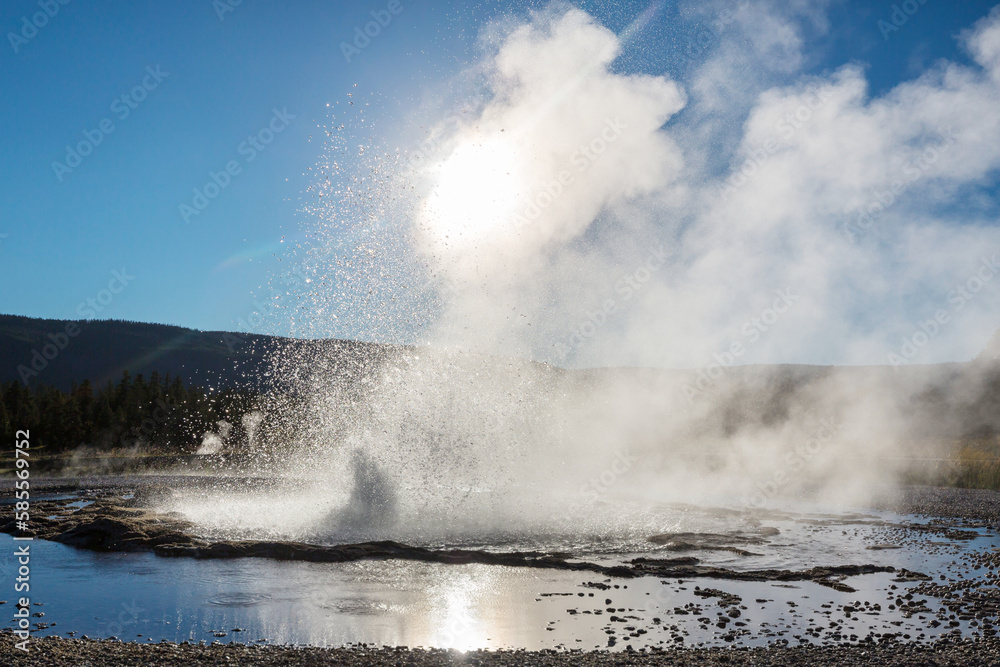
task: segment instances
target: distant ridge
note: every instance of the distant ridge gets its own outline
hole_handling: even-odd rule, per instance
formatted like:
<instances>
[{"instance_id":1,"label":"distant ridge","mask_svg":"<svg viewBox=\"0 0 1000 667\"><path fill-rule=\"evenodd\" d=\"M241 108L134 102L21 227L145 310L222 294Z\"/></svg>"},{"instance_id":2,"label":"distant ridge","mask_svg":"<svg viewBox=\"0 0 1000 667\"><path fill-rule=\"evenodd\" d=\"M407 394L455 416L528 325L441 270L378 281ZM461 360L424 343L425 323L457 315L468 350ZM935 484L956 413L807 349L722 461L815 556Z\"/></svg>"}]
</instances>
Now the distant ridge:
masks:
<instances>
[{"instance_id":1,"label":"distant ridge","mask_svg":"<svg viewBox=\"0 0 1000 667\"><path fill-rule=\"evenodd\" d=\"M176 326L115 320L53 320L0 314L0 381L26 381L29 385L42 384L68 390L72 384L87 380L98 386L118 380L126 370L132 375L158 373L182 378L183 382L209 387L263 387L269 383L270 354L277 349L319 343L267 335L195 330ZM347 341L324 341L320 343L353 348L380 348L376 344Z\"/></svg>"}]
</instances>

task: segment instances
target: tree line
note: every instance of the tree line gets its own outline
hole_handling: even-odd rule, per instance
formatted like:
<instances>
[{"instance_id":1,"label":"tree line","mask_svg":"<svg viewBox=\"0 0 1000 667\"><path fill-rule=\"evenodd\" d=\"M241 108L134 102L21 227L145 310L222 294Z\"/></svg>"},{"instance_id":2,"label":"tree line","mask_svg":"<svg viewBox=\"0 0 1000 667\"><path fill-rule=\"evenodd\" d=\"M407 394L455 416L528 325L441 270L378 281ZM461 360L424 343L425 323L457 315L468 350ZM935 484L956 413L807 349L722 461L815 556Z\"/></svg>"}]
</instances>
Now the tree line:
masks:
<instances>
[{"instance_id":1,"label":"tree line","mask_svg":"<svg viewBox=\"0 0 1000 667\"><path fill-rule=\"evenodd\" d=\"M186 386L180 377L161 376L155 371L146 379L140 374L133 376L126 371L118 382L95 388L89 380L74 384L68 392L44 385L29 387L16 380L0 383L0 436L5 443L12 443L17 430L30 429L32 447L43 447L47 453L60 453L84 445L100 450L139 446L170 454L192 454L196 452L205 433L216 428L219 421L224 420L233 425L231 439L234 444L247 437L241 428L242 416L264 404L261 396L249 390L228 388L213 393L200 386Z\"/></svg>"}]
</instances>

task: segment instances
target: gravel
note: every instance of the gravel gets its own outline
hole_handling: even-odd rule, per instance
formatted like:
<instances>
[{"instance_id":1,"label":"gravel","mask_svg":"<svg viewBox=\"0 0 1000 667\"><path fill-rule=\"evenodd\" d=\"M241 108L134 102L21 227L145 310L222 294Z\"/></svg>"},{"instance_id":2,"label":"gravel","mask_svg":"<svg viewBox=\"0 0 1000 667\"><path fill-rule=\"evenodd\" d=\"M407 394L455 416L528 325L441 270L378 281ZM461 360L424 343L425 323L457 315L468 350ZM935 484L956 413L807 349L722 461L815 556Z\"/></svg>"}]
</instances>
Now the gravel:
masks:
<instances>
[{"instance_id":1,"label":"gravel","mask_svg":"<svg viewBox=\"0 0 1000 667\"><path fill-rule=\"evenodd\" d=\"M961 518L996 529L1000 527L1000 492L988 490L941 487L910 486L885 491L879 495L873 504L873 509L882 509L904 514L916 514L937 517Z\"/></svg>"},{"instance_id":2,"label":"gravel","mask_svg":"<svg viewBox=\"0 0 1000 667\"><path fill-rule=\"evenodd\" d=\"M475 665L489 666L652 665L850 665L878 664L884 666L907 665L939 665L1000 664L1000 641L993 639L976 640L946 639L930 644L886 642L880 645L854 645L711 649L675 649L659 651L584 652L528 651L472 651L465 653L435 649L353 647L332 649L276 646L219 645L205 646L164 642L146 645L108 640L87 640L50 637L30 641L27 654L14 648L15 637L7 630L0 634L0 655L10 656L9 665L76 665L94 667L117 665L259 665L263 666L294 665L411 665L416 666Z\"/></svg>"}]
</instances>

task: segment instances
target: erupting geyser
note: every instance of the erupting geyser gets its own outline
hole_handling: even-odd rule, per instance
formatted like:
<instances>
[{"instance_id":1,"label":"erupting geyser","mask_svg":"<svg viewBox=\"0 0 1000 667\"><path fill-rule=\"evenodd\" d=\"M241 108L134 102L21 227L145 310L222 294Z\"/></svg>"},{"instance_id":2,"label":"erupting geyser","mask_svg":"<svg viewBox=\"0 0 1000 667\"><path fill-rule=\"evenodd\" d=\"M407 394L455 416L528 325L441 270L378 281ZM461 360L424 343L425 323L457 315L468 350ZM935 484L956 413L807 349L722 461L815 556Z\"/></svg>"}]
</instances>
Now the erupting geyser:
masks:
<instances>
[{"instance_id":1,"label":"erupting geyser","mask_svg":"<svg viewBox=\"0 0 1000 667\"><path fill-rule=\"evenodd\" d=\"M997 228L967 226L957 238L939 221L910 214L1000 166L1000 149L983 156L981 144L958 130L942 148L940 129L967 122L964 100L998 93L1000 18L994 14L965 38L975 63L950 66L947 82L926 76L881 97L867 98L862 72L850 64L826 76L788 80L786 56L751 81L731 69L741 49L765 48L754 40L728 36L685 87L667 77L625 73L623 40L582 11L556 4L521 24L496 26L482 63L461 81L475 81L452 105L462 112L433 128L416 172L402 169L406 156L351 142L344 127L363 106L334 110L329 154L318 170L318 224L294 260L311 280L292 293L295 332L310 338L364 338L394 345L309 344L278 352L273 363L285 394L244 427L252 444L279 441L283 451L263 472L296 480L294 489L274 489L265 512L236 513L214 527L323 539L497 540L504 535L614 535L639 539L666 528L655 501L680 499L757 507L786 498L857 500L893 475L901 446L944 439L955 425L919 409L922 393L947 386L955 396L981 392L981 375L944 376L920 369L753 366L804 358L879 365L887 333L912 329L907 297L913 275L960 278L972 236L982 245L1000 242ZM935 147L937 188L883 210L880 226L894 227L911 252L887 262L887 243L860 243L839 226L892 174ZM942 353L967 354L989 336L979 326L941 331ZM217 449L226 434L207 434L202 450ZM743 168L766 145L766 164ZM879 312L885 327L873 334L870 312ZM984 322L987 298L969 307ZM187 514L214 523L189 505ZM690 370L643 371L639 366ZM786 299L773 309L776 290Z\"/></svg>"}]
</instances>

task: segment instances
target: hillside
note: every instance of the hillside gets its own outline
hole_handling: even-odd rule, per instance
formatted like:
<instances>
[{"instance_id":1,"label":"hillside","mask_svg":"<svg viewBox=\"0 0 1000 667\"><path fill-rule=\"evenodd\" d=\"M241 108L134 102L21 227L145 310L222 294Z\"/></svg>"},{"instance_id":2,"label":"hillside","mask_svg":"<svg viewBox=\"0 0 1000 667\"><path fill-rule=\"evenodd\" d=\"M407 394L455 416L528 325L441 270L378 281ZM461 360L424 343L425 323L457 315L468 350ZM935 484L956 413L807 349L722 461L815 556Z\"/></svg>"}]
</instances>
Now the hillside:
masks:
<instances>
[{"instance_id":1,"label":"hillside","mask_svg":"<svg viewBox=\"0 0 1000 667\"><path fill-rule=\"evenodd\" d=\"M127 369L132 375L157 373L181 378L186 385L264 389L270 384L269 355L276 350L319 344L360 350L380 347L373 344L338 341L311 342L254 334L199 331L175 326L111 320L95 321L50 320L11 315L0 315L0 382L18 380L32 385L43 384L66 390L74 383L89 380L95 387L118 380Z\"/></svg>"}]
</instances>

